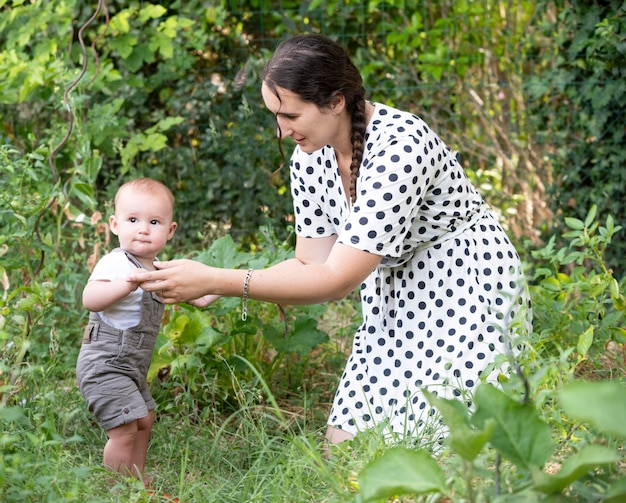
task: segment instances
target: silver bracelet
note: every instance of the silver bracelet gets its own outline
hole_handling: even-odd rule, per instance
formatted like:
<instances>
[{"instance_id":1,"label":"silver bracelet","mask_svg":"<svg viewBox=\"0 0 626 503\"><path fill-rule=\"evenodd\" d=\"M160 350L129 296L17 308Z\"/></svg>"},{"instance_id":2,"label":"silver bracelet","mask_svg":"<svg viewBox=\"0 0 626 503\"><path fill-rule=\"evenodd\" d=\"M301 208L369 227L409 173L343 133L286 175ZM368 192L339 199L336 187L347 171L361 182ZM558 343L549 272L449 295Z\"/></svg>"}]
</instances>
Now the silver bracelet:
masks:
<instances>
[{"instance_id":1,"label":"silver bracelet","mask_svg":"<svg viewBox=\"0 0 626 503\"><path fill-rule=\"evenodd\" d=\"M249 283L251 276L254 271L253 269L249 269L246 274L243 287L242 302L242 313L241 317L242 321L246 321L247 317L247 306L249 287Z\"/></svg>"}]
</instances>

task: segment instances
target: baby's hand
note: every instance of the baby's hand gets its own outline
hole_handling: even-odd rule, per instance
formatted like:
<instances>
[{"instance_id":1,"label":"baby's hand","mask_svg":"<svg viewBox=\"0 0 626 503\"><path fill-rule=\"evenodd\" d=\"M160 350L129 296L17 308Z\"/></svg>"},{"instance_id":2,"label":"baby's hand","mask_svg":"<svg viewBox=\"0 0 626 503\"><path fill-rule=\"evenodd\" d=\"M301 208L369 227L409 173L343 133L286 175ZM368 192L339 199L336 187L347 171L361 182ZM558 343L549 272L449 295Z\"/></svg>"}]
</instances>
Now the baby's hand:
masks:
<instances>
[{"instance_id":1,"label":"baby's hand","mask_svg":"<svg viewBox=\"0 0 626 503\"><path fill-rule=\"evenodd\" d=\"M188 301L188 304L198 308L202 308L206 307L211 304L217 300L222 296L216 295L208 294L210 295L205 295L201 297Z\"/></svg>"},{"instance_id":2,"label":"baby's hand","mask_svg":"<svg viewBox=\"0 0 626 503\"><path fill-rule=\"evenodd\" d=\"M129 289L129 293L136 291L139 286L141 282L130 277L127 277L125 281L126 281L126 284Z\"/></svg>"}]
</instances>

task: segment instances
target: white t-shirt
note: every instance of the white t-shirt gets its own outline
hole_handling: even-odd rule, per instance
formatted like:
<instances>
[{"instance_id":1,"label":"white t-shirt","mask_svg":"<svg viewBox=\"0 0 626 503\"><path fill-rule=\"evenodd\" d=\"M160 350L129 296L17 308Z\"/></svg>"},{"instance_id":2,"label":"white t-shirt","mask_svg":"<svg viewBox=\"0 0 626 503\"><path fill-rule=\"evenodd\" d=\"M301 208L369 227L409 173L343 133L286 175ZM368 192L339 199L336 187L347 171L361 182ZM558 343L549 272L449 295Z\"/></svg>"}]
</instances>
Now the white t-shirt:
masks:
<instances>
[{"instance_id":1,"label":"white t-shirt","mask_svg":"<svg viewBox=\"0 0 626 503\"><path fill-rule=\"evenodd\" d=\"M141 301L143 293L142 288L138 288L122 299L105 310L97 313L101 320L113 327L122 330L133 327L139 324L140 320ZM97 280L111 281L127 277L130 271L137 268L128 258L122 250L115 250L99 260L89 278L89 282Z\"/></svg>"}]
</instances>

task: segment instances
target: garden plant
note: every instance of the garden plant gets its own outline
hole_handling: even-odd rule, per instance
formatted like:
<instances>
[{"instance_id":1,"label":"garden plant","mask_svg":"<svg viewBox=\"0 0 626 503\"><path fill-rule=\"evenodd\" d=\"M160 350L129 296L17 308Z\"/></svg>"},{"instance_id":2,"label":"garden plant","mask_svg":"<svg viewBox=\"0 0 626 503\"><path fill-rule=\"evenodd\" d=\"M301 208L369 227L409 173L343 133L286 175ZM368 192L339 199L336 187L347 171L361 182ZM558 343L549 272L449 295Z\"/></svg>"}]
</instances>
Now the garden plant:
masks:
<instances>
[{"instance_id":1,"label":"garden plant","mask_svg":"<svg viewBox=\"0 0 626 503\"><path fill-rule=\"evenodd\" d=\"M626 502L624 447L626 408L626 280L624 276L624 123L626 3L619 1L476 1L264 2L97 0L0 0L0 502L305 502ZM326 415L360 317L357 295L321 306L281 306L250 301L248 320L241 320L240 300L224 298L203 310L184 304L167 307L149 375L159 409L146 465L154 484L118 477L111 482L100 464L105 435L94 423L77 388L74 370L86 314L79 299L91 265L116 244L107 224L112 194L123 179L150 175L170 185L177 199L179 230L160 258L189 257L215 266L264 268L293 254L292 212L286 171L275 173L279 160L273 119L260 102L258 72L280 37L300 31L318 31L336 38L351 50L373 98L423 114L456 146L471 178L500 213L526 263L533 306L534 328L515 341L517 356L501 355L510 370L498 374L499 387L482 384L467 404L430 395L434 415L419 442L368 431L332 448L323 443Z\"/></svg>"}]
</instances>

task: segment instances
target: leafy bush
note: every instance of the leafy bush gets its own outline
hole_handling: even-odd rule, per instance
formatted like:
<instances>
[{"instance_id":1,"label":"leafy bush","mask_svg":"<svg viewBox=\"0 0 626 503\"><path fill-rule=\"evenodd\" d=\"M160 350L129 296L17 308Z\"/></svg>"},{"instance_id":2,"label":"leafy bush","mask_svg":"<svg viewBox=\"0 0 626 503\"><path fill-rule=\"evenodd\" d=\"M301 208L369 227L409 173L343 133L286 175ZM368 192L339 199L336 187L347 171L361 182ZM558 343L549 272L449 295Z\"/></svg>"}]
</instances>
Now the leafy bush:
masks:
<instances>
[{"instance_id":1,"label":"leafy bush","mask_svg":"<svg viewBox=\"0 0 626 503\"><path fill-rule=\"evenodd\" d=\"M529 42L532 56L539 61L538 73L528 80L526 87L529 96L530 116L536 130L536 141L550 159L554 173L553 182L549 183L549 204L555 213L582 220L588 208L596 204L602 214L612 214L617 224L624 226L626 222L623 193L626 185L626 152L623 146L626 140L623 119L626 109L626 53L624 35L626 28L626 5L620 0L602 2L588 1L566 2L539 1L539 12L545 13L540 18ZM623 258L626 248L626 241L617 241L608 251L605 259L609 269L622 276L625 270ZM546 221L546 235L558 232L564 218Z\"/></svg>"},{"instance_id":2,"label":"leafy bush","mask_svg":"<svg viewBox=\"0 0 626 503\"><path fill-rule=\"evenodd\" d=\"M262 385L270 383L281 365L285 365L292 354L306 362L312 350L328 339L328 335L317 327L324 306L301 306L285 308L275 305L251 301L247 318L243 321L239 308L239 298L222 299L203 311L182 304L173 310L158 339L149 373L150 380L166 371L167 379L161 378L161 386L188 391L192 399L190 412L216 407L225 404L236 405L236 390L241 386L262 391ZM263 268L288 258L293 252L285 243L279 246L274 245L274 236L266 232L259 241L267 245L253 253L240 252L231 237L226 236L216 241L206 250L198 254L196 260L211 266L234 268ZM282 391L299 388L301 377L292 372L289 383L281 382Z\"/></svg>"},{"instance_id":3,"label":"leafy bush","mask_svg":"<svg viewBox=\"0 0 626 503\"><path fill-rule=\"evenodd\" d=\"M604 262L604 256L614 236L624 229L615 225L612 216L607 217L605 226L601 226L597 220L597 206L592 206L584 221L573 218L566 218L565 223L570 229L561 236L569 242L558 249L553 236L544 248L533 253L538 262L534 276L537 285L533 288L534 310L534 327L540 337L535 347L541 359L555 357L563 351L570 351L577 372L584 377L588 373L596 376L605 373L607 379L617 379L625 377L619 349L626 343L626 331L624 327L626 304L624 288Z\"/></svg>"},{"instance_id":4,"label":"leafy bush","mask_svg":"<svg viewBox=\"0 0 626 503\"><path fill-rule=\"evenodd\" d=\"M391 448L363 469L359 475L360 493L364 502L378 501L407 494L439 493L457 501L477 501L476 492L484 498L485 487L476 488L477 482L473 464L488 443L495 452L494 480L486 483L494 485L494 502L530 501L551 501L550 496L567 492L577 500L578 492L587 501L593 500L616 503L626 497L626 476L620 477L616 469L623 456L616 446L626 438L626 427L617 419L626 413L626 387L617 383L573 382L561 389L558 396L561 405L573 419L583 421L596 431L574 446L560 446L558 452L549 424L545 422L532 404L517 402L490 384L482 384L475 392L476 410L470 417L463 403L429 395L429 402L439 410L450 432L445 442L452 453L463 458L464 472L454 474L463 477L467 485L461 495L452 490L448 482L449 476L426 450L413 450L402 447ZM504 490L498 483L501 470L518 470L519 476L507 476L512 485ZM597 440L613 439L613 446L598 445ZM546 464L552 460L552 473L545 471ZM501 464L500 457L504 458L511 466Z\"/></svg>"}]
</instances>

